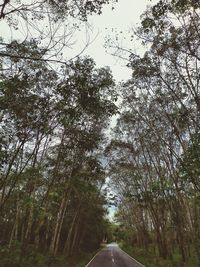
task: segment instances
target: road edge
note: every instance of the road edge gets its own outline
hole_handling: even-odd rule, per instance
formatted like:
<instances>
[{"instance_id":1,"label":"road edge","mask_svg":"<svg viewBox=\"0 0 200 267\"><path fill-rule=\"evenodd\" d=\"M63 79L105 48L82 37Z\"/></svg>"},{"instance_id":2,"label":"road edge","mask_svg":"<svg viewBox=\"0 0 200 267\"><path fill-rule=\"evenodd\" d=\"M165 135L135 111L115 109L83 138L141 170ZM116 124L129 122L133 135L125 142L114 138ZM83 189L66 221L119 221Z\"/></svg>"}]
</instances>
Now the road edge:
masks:
<instances>
[{"instance_id":1,"label":"road edge","mask_svg":"<svg viewBox=\"0 0 200 267\"><path fill-rule=\"evenodd\" d=\"M141 265L141 267L147 267L132 257L118 246L119 249L130 258L136 262L137 263ZM103 248L99 250L93 257L84 267L88 267L90 264L95 258L99 253L101 251L106 248Z\"/></svg>"},{"instance_id":2,"label":"road edge","mask_svg":"<svg viewBox=\"0 0 200 267\"><path fill-rule=\"evenodd\" d=\"M134 258L132 257L127 253L119 247L118 248L130 258L135 261L139 264L142 266L140 267L145 267L145 265L144 265L138 261ZM86 265L86 267L87 267L87 266Z\"/></svg>"},{"instance_id":3,"label":"road edge","mask_svg":"<svg viewBox=\"0 0 200 267\"><path fill-rule=\"evenodd\" d=\"M102 248L98 250L98 251L93 257L84 267L88 267L89 265L99 253L99 252L103 250L105 248Z\"/></svg>"}]
</instances>

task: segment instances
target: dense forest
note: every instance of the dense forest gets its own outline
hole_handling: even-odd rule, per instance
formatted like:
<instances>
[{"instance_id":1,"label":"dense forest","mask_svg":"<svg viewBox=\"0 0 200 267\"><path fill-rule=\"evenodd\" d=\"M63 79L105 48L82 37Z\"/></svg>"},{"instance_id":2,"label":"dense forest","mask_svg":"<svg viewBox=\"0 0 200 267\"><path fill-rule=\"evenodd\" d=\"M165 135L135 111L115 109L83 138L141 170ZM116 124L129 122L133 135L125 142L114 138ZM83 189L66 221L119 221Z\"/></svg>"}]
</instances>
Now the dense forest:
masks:
<instances>
[{"instance_id":1,"label":"dense forest","mask_svg":"<svg viewBox=\"0 0 200 267\"><path fill-rule=\"evenodd\" d=\"M123 84L121 91L123 96L120 116L113 132L113 138L111 143L107 148L107 155L109 155L112 181L118 193L119 201L118 219L128 232L127 241L132 245L136 244L143 247L147 250L151 246L158 250L159 255L165 259L171 259L177 248L183 261L177 266L193 266L186 263L191 256L198 259L194 266L200 266L200 89L199 85L200 33L199 1L159 1L158 4L147 10L142 16L141 26L136 32L146 48L143 58L130 52L128 65L133 71L132 78Z\"/></svg>"},{"instance_id":2,"label":"dense forest","mask_svg":"<svg viewBox=\"0 0 200 267\"><path fill-rule=\"evenodd\" d=\"M48 47L40 46L41 41L34 38L27 39L22 42L14 40L8 44L1 38L1 62L0 90L1 122L0 153L1 158L0 207L1 216L0 221L0 235L1 241L0 262L1 266L60 266L66 266L67 262L66 258L63 263L53 256L65 255L67 259L78 253L93 251L98 248L106 231L106 202L105 193L102 189L105 181L105 170L101 163L105 132L109 118L117 112L115 85L109 68L96 68L94 61L88 57L74 59L62 63L57 54L49 60L49 54L57 52L58 48L52 52L53 42ZM65 16L80 16L79 20L85 20L87 13L101 11L101 1L97 1L90 5L74 7L73 2L71 7L65 6L65 1L60 3L41 1L41 13L47 4L57 22L63 21ZM36 18L38 7L21 5L17 10L10 10L11 6L10 2L5 1L1 11L2 18L17 15L25 16L27 11L33 18L41 21L46 18ZM47 259L42 257L43 254L53 255ZM15 23L11 21L11 27Z\"/></svg>"},{"instance_id":3,"label":"dense forest","mask_svg":"<svg viewBox=\"0 0 200 267\"><path fill-rule=\"evenodd\" d=\"M4 35L0 37L0 266L7 267L85 266L79 262L86 256L96 251L106 238L108 242L116 241L125 249L143 261L145 266L172 267L200 267L200 71L200 2L196 0L161 0L149 6L141 16L141 25L132 31L144 49L143 55L119 45L112 39L108 46L121 61L126 53L127 67L132 70L132 77L127 81L116 84L109 67L98 68L91 57L82 55L84 48L74 56L65 57L65 48L73 46L71 39L92 14L101 15L103 6L110 5L117 9L116 1L103 0L85 1L43 1L3 0L0 6L0 22L6 22L14 31L23 26L28 30L24 40L13 39L9 42ZM115 223L108 221L108 205L116 205ZM116 125L111 127L112 116L117 117ZM46 30L37 25L48 25Z\"/></svg>"}]
</instances>

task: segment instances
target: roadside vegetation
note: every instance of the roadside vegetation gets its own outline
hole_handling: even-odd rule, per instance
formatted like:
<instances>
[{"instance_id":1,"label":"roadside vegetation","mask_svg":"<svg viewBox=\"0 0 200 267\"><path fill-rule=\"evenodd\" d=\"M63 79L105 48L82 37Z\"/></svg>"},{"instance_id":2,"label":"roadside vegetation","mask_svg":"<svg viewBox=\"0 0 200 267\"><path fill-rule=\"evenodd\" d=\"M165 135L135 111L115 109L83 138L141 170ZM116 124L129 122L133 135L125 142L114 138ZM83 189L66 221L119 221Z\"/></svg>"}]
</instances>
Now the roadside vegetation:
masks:
<instances>
[{"instance_id":1,"label":"roadside vegetation","mask_svg":"<svg viewBox=\"0 0 200 267\"><path fill-rule=\"evenodd\" d=\"M0 18L6 21L12 29L23 31L27 25L27 34L24 40L1 38L0 45L0 172L0 266L5 267L30 266L41 267L74 266L78 263L85 260L90 254L98 249L107 230L106 225L107 204L106 193L103 188L106 176L102 160L103 146L106 140L105 132L108 126L109 118L117 112L116 102L117 98L115 83L108 67L96 68L95 62L89 57L83 57L79 54L73 59L67 60L63 49L70 45L72 36L87 19L87 15L94 13L101 13L102 5L110 1L95 1L85 5L81 0L77 6L71 5L71 1L42 1L32 2L28 5L22 1L5 1L0 7ZM65 27L65 35L62 35L62 26ZM45 24L49 32L46 37ZM35 37L33 39L30 30Z\"/></svg>"},{"instance_id":2,"label":"roadside vegetation","mask_svg":"<svg viewBox=\"0 0 200 267\"><path fill-rule=\"evenodd\" d=\"M159 256L159 254L158 250L153 247L149 247L148 251L141 247L137 247L124 245L122 243L121 247L123 250L135 259L141 263L145 266L150 267L183 267L181 266L190 267L196 267L197 265L197 261L195 253L193 252L185 265L183 265L180 252L178 250L174 252L170 259L163 259L163 258Z\"/></svg>"},{"instance_id":3,"label":"roadside vegetation","mask_svg":"<svg viewBox=\"0 0 200 267\"><path fill-rule=\"evenodd\" d=\"M72 57L67 54L73 47L72 38L91 14L101 14L103 5L117 1L77 1L75 6L72 1L33 1L28 5L20 0L12 2L4 0L0 7L0 20L6 22L13 30L26 29L25 39L6 40L3 35L0 40L0 267L83 267L99 248L103 240L119 242L126 252L148 267L200 267L200 86L200 2L195 0L161 0L155 5L148 8L141 17L141 25L132 32L141 42L145 54L138 54L131 48L122 47L115 40L107 40L108 49L112 50L114 55L127 60L127 67L132 70L132 77L119 85L115 83L109 67L97 68L93 59L81 54L84 50ZM108 222L107 218L109 205L117 205L116 226ZM110 122L113 115L119 116L114 128L110 130ZM121 106L117 108L116 101L120 95ZM110 184L105 186L107 176Z\"/></svg>"},{"instance_id":4,"label":"roadside vegetation","mask_svg":"<svg viewBox=\"0 0 200 267\"><path fill-rule=\"evenodd\" d=\"M136 54L130 50L128 56L128 65L132 70L132 78L123 84L121 91L123 99L120 116L113 131L113 138L107 148L107 155L110 160L110 169L111 183L116 191L116 200L118 204L118 211L116 220L122 225L124 232L129 237L125 241L131 253L137 255L141 250L142 262L146 262L145 257L149 258L153 266L200 266L200 260L200 127L200 96L199 77L200 19L199 14L200 6L199 1L159 1L156 5L148 9L141 17L141 25L135 33L144 45L145 52L143 56ZM123 48L116 47L117 53L124 52Z\"/></svg>"},{"instance_id":5,"label":"roadside vegetation","mask_svg":"<svg viewBox=\"0 0 200 267\"><path fill-rule=\"evenodd\" d=\"M106 231L106 223L105 219L107 202L105 193L102 189L105 181L105 171L100 161L102 144L104 140L104 131L109 117L116 113L114 83L108 68L96 69L92 59L78 59L67 68L70 73L66 79L58 76L53 70L49 70L44 64L36 63L32 65L25 60L6 60L2 63L7 67L1 78L1 96L0 100L2 111L1 167L2 171L0 212L1 210L0 232L3 255L8 256L10 251L16 252L16 258L15 267L19 259L19 266L24 265L23 261L28 257L32 263L36 260L43 262L42 256L31 252L33 248L42 253L50 253L55 256L61 254L65 255L70 258L82 252L89 252L98 248ZM27 43L24 48L28 54L33 43ZM16 54L18 46L8 48ZM13 259L9 256L8 262ZM38 48L34 47L36 54ZM20 64L20 74L18 69ZM5 267L9 264L5 263Z\"/></svg>"}]
</instances>

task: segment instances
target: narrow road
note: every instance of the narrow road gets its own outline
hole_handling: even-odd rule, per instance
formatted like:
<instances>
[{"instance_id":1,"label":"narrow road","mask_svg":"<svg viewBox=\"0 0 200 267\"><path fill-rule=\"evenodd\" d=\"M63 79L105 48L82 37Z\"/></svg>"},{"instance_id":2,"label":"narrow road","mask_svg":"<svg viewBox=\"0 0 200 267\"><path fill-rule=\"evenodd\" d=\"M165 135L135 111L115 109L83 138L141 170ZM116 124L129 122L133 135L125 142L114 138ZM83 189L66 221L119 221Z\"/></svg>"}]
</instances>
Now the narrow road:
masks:
<instances>
[{"instance_id":1,"label":"narrow road","mask_svg":"<svg viewBox=\"0 0 200 267\"><path fill-rule=\"evenodd\" d=\"M143 267L145 266L138 262L123 251L115 244L114 243L109 245L96 254L96 256L84 267Z\"/></svg>"}]
</instances>

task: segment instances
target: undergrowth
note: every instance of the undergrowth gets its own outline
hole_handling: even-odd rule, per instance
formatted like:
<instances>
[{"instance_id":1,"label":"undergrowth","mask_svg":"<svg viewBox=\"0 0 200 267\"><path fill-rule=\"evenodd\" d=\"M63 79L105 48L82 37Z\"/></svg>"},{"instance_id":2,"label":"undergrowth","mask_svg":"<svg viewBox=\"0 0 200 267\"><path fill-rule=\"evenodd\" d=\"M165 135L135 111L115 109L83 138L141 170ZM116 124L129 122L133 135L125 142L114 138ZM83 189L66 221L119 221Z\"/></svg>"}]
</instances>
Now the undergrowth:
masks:
<instances>
[{"instance_id":1,"label":"undergrowth","mask_svg":"<svg viewBox=\"0 0 200 267\"><path fill-rule=\"evenodd\" d=\"M143 249L145 248L134 247L121 243L120 246L123 250L146 267L196 267L197 265L197 261L195 255L191 255L191 257L189 258L187 263L183 263L181 257L177 250L174 254L173 254L171 259L164 259L158 256L158 253L156 249L152 247L149 247L148 250Z\"/></svg>"}]
</instances>

